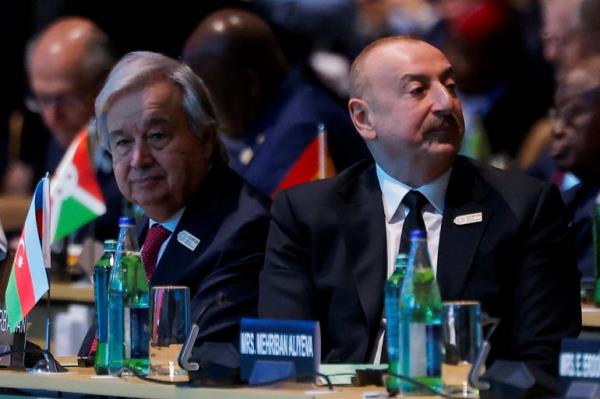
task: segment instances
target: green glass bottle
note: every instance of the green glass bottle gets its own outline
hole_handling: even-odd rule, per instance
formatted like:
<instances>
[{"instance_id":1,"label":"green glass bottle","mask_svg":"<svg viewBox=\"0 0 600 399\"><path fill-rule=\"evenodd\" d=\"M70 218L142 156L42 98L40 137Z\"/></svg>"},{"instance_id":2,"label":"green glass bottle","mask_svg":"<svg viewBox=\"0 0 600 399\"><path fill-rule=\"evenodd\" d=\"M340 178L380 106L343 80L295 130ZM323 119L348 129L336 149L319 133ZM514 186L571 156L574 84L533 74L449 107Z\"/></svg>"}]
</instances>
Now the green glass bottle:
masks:
<instances>
[{"instance_id":1,"label":"green glass bottle","mask_svg":"<svg viewBox=\"0 0 600 399\"><path fill-rule=\"evenodd\" d=\"M108 374L108 313L109 309L108 300L108 285L110 272L114 264L116 247L117 244L115 240L104 240L104 254L94 267L94 288L96 311L97 328L96 335L97 344L94 362L95 371L99 375Z\"/></svg>"},{"instance_id":2,"label":"green glass bottle","mask_svg":"<svg viewBox=\"0 0 600 399\"><path fill-rule=\"evenodd\" d=\"M442 303L439 288L432 269L427 247L427 242L424 231L416 230L411 233L411 245L409 254L408 265L401 293L399 325L400 335L400 351L399 364L400 374L414 379L435 389L441 389L441 362L442 358L441 341ZM408 382L401 381L400 386L401 392L411 394L430 394Z\"/></svg>"},{"instance_id":3,"label":"green glass bottle","mask_svg":"<svg viewBox=\"0 0 600 399\"><path fill-rule=\"evenodd\" d=\"M400 305L402 285L405 277L407 266L408 258L405 253L401 253L396 256L394 273L387 279L385 290L385 306L387 322L387 329L386 334L387 342L388 364L388 370L390 374L400 374L399 360L400 344L399 325ZM386 387L389 393L394 394L398 393L400 380L392 376L386 380Z\"/></svg>"},{"instance_id":4,"label":"green glass bottle","mask_svg":"<svg viewBox=\"0 0 600 399\"><path fill-rule=\"evenodd\" d=\"M130 217L120 217L120 229L115 261L115 265L112 270L109 282L109 373L118 374L123 367L129 367L147 375L149 363L149 287L144 266L141 259L135 231L134 219Z\"/></svg>"}]
</instances>

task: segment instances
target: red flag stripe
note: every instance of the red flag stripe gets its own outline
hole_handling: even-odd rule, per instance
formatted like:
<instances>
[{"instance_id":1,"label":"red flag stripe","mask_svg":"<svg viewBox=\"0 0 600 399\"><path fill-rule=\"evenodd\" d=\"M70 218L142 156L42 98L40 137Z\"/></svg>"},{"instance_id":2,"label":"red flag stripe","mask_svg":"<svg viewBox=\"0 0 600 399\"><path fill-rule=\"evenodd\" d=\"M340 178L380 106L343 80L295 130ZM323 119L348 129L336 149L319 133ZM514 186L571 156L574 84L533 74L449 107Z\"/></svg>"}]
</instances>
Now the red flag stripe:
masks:
<instances>
[{"instance_id":1,"label":"red flag stripe","mask_svg":"<svg viewBox=\"0 0 600 399\"><path fill-rule=\"evenodd\" d=\"M22 314L25 315L32 309L35 304L35 298L30 268L25 245L24 235L22 234L15 256L15 264L13 268L13 273L15 273L15 279L21 305Z\"/></svg>"},{"instance_id":2,"label":"red flag stripe","mask_svg":"<svg viewBox=\"0 0 600 399\"><path fill-rule=\"evenodd\" d=\"M83 131L78 134L79 144L73 156L73 163L77 169L79 177L77 181L78 185L95 197L102 200L103 199L103 195L96 179L86 178L89 176L95 176L95 171L94 171L89 151L87 131Z\"/></svg>"},{"instance_id":3,"label":"red flag stripe","mask_svg":"<svg viewBox=\"0 0 600 399\"><path fill-rule=\"evenodd\" d=\"M306 148L292 167L281 181L278 186L274 191L272 195L273 196L282 190L296 185L314 180L319 171L319 142L318 137L315 137Z\"/></svg>"}]
</instances>

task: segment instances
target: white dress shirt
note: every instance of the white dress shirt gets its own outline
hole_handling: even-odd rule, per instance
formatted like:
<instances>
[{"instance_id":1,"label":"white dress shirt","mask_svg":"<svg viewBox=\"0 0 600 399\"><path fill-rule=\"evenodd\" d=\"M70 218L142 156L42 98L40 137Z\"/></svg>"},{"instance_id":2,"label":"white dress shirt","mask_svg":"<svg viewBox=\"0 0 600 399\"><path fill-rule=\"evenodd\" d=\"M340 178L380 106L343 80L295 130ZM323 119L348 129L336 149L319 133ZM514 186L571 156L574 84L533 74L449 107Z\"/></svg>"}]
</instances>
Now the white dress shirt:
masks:
<instances>
[{"instance_id":1,"label":"white dress shirt","mask_svg":"<svg viewBox=\"0 0 600 399\"><path fill-rule=\"evenodd\" d=\"M426 197L429 202L423 207L422 214L427 234L427 245L434 274L436 273L440 233L445 202L445 195L451 172L451 169L432 182L419 187L412 187L401 182L388 175L380 166L376 164L376 171L382 193L382 198L386 224L387 260L387 277L393 273L395 265L395 260L398 254L404 221L410 210L402 204L403 197L411 190L417 190ZM375 364L379 364L384 343L384 335L380 334L377 344L377 350L373 360Z\"/></svg>"},{"instance_id":2,"label":"white dress shirt","mask_svg":"<svg viewBox=\"0 0 600 399\"><path fill-rule=\"evenodd\" d=\"M172 234L175 230L185 210L185 207L178 211L170 218L166 221L161 223L156 221L152 219L149 219L149 224L148 228L150 228L156 224L160 224L161 225L171 232L171 235L164 241L159 250L156 262L157 266L161 257L173 234Z\"/></svg>"},{"instance_id":3,"label":"white dress shirt","mask_svg":"<svg viewBox=\"0 0 600 399\"><path fill-rule=\"evenodd\" d=\"M396 258L398 254L403 225L409 209L401 203L405 195L411 190L417 190L426 197L428 202L423 208L423 217L427 234L427 245L434 273L436 273L440 233L445 202L445 195L451 172L451 169L432 182L419 187L411 187L389 176L380 166L376 164L376 171L382 193L383 206L386 222L387 260L388 278L393 272Z\"/></svg>"}]
</instances>

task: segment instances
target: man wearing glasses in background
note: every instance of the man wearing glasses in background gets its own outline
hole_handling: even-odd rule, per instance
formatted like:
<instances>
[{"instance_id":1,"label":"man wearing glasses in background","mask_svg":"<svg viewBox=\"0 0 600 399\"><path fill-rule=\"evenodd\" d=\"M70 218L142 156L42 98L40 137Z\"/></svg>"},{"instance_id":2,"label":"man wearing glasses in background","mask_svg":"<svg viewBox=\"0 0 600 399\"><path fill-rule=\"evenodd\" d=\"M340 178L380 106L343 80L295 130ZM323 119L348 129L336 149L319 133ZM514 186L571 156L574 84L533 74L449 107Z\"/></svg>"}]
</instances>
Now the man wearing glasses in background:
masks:
<instances>
[{"instance_id":1,"label":"man wearing glasses in background","mask_svg":"<svg viewBox=\"0 0 600 399\"><path fill-rule=\"evenodd\" d=\"M24 129L25 136L21 141L28 158L10 165L4 180L5 192L11 194L28 195L32 192L33 183L47 171L53 173L69 145L79 132L87 128L94 111L94 101L102 83L115 62L107 35L98 28L92 21L79 17L68 17L55 21L28 43L25 56L30 89L30 94L25 101L29 110L39 114L45 126L51 133L46 145L41 136L43 132L38 129L28 131ZM110 155L97 145L93 160L99 183L107 203L107 213L96 221L94 228L94 236L98 239L114 238L117 233L117 223L121 210L123 201L113 177ZM35 153L40 146L40 153ZM93 137L92 132L87 132Z\"/></svg>"},{"instance_id":2,"label":"man wearing glasses in background","mask_svg":"<svg viewBox=\"0 0 600 399\"><path fill-rule=\"evenodd\" d=\"M112 67L115 61L109 48L107 36L91 21L77 16L57 20L31 39L26 48L25 61L30 90L25 102L29 111L39 114L45 127L51 133L47 144L43 143L47 149L42 170L30 171L30 173L51 171L55 169L65 150L77 133L86 127L93 113L94 99L102 82ZM26 121L24 135L30 134ZM40 143L40 137L31 137L36 143ZM35 133L40 134L35 127L31 126ZM24 139L23 145L31 144ZM29 194L31 188L25 192Z\"/></svg>"}]
</instances>

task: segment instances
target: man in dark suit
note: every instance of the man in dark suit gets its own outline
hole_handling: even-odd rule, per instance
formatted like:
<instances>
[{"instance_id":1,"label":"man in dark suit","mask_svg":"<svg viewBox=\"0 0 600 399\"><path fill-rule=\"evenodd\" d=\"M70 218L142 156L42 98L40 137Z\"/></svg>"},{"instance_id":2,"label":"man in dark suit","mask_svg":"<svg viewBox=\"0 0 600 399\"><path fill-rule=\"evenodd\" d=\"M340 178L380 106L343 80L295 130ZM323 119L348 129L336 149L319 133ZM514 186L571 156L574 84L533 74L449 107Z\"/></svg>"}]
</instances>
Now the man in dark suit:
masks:
<instances>
[{"instance_id":1,"label":"man in dark suit","mask_svg":"<svg viewBox=\"0 0 600 399\"><path fill-rule=\"evenodd\" d=\"M79 132L86 131L93 149L91 156L94 170L106 204L107 212L78 231L68 240L68 245L75 243L80 244L89 238L101 241L115 238L118 231L118 221L125 204L114 180L110 156L103 148L95 145L95 132L88 127L94 112L94 100L102 84L116 60L108 37L93 21L80 17L65 17L53 22L28 43L26 54L26 66L30 88L26 104L30 111L39 114L43 127L31 113L26 114L21 138L22 160L11 163L4 181L6 191L11 194L30 195L36 181L48 172L55 176L56 168ZM64 251L59 247L58 252Z\"/></svg>"},{"instance_id":2,"label":"man in dark suit","mask_svg":"<svg viewBox=\"0 0 600 399\"><path fill-rule=\"evenodd\" d=\"M99 130L112 154L113 165L118 186L125 197L142 208L147 217L142 236L142 259L152 285L185 285L190 288L192 321L199 317L200 340L237 342L239 318L256 314L258 272L263 264L265 240L269 219L269 200L249 186L229 168L221 157L221 150L217 137L217 119L206 88L187 66L162 55L148 52L135 52L127 55L115 66L96 101L96 112ZM226 299L223 304L216 301L223 293Z\"/></svg>"},{"instance_id":3,"label":"man in dark suit","mask_svg":"<svg viewBox=\"0 0 600 399\"><path fill-rule=\"evenodd\" d=\"M600 55L584 58L565 69L558 83L555 101L555 111L552 116L553 126L549 154L561 171L568 172L576 176L580 182L563 193L571 224L570 228L576 245L578 265L583 275L582 281L587 284L593 283L597 273L593 257L592 218L595 211L596 199L600 191Z\"/></svg>"},{"instance_id":4,"label":"man in dark suit","mask_svg":"<svg viewBox=\"0 0 600 399\"><path fill-rule=\"evenodd\" d=\"M370 157L361 139L354 131L349 117L341 103L321 86L309 72L309 68L299 65L289 67L274 34L266 23L256 15L243 10L226 8L212 13L203 20L189 38L183 50L183 60L202 78L213 95L222 123L220 127L221 138L228 152L230 166L260 191L270 196L284 187L314 180L319 165L318 157L306 159L319 131L319 124L323 124L327 132L327 146L335 170L340 171L361 159Z\"/></svg>"},{"instance_id":5,"label":"man in dark suit","mask_svg":"<svg viewBox=\"0 0 600 399\"><path fill-rule=\"evenodd\" d=\"M565 210L556 187L521 175L501 171L456 155L464 132L464 124L450 64L440 51L420 40L408 37L392 37L379 40L367 47L356 59L351 70L352 94L348 107L354 123L372 153L375 163L361 162L334 178L285 191L274 201L265 264L260 280L259 311L260 317L315 319L321 324L323 360L327 362L367 362L378 344L376 339L382 315L384 282L393 269L393 261L398 251L404 219L412 210L402 202L408 191L418 191L426 200L420 212L426 228L428 248L443 300L470 299L480 301L484 311L502 320L492 339L491 359L504 358L535 362L555 374L560 338L578 335L580 324L578 275L571 246L567 238Z\"/></svg>"}]
</instances>

